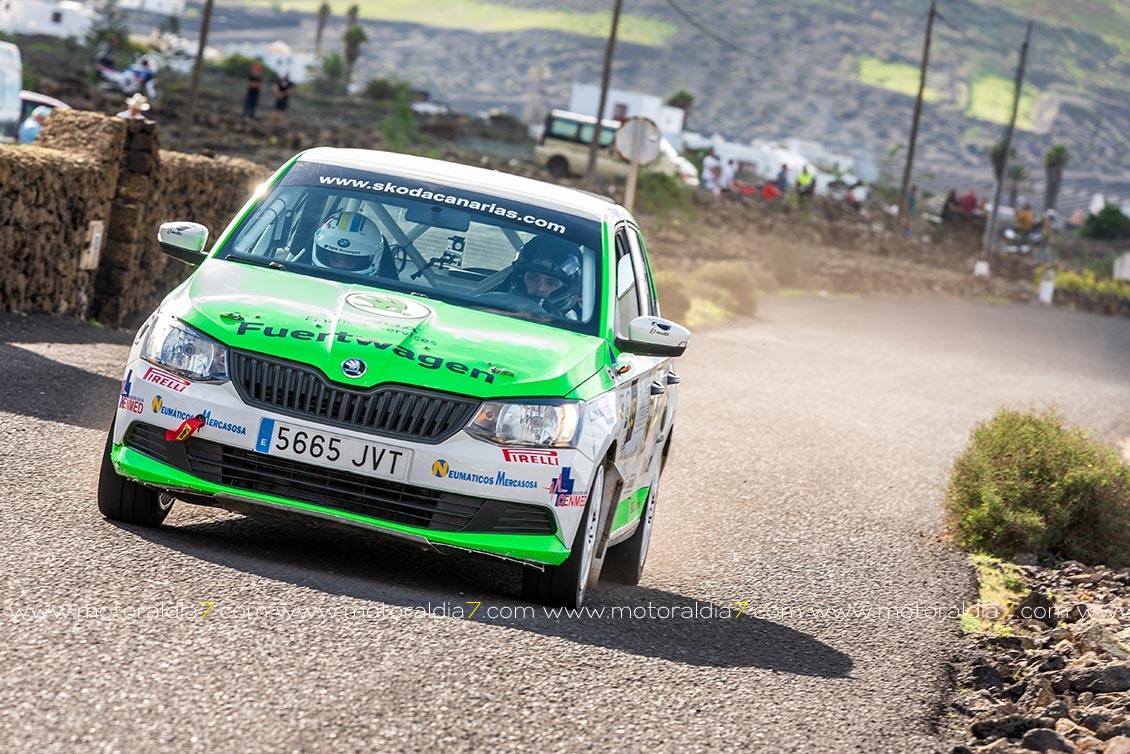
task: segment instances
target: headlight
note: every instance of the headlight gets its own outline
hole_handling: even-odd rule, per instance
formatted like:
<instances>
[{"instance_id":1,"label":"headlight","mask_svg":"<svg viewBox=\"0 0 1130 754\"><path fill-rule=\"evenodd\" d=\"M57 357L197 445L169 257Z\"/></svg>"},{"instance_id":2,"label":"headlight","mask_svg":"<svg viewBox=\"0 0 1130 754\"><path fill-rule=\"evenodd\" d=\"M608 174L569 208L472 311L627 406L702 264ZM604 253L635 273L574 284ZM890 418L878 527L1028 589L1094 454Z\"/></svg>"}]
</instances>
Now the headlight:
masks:
<instances>
[{"instance_id":1,"label":"headlight","mask_svg":"<svg viewBox=\"0 0 1130 754\"><path fill-rule=\"evenodd\" d=\"M520 403L498 402L487 401L465 430L472 436L501 445L565 447L573 445L578 433L582 404L573 402Z\"/></svg>"},{"instance_id":2,"label":"headlight","mask_svg":"<svg viewBox=\"0 0 1130 754\"><path fill-rule=\"evenodd\" d=\"M169 316L161 316L152 327L141 350L141 356L148 361L162 366L184 377L198 381L222 381L228 379L226 365L228 348L185 324Z\"/></svg>"}]
</instances>

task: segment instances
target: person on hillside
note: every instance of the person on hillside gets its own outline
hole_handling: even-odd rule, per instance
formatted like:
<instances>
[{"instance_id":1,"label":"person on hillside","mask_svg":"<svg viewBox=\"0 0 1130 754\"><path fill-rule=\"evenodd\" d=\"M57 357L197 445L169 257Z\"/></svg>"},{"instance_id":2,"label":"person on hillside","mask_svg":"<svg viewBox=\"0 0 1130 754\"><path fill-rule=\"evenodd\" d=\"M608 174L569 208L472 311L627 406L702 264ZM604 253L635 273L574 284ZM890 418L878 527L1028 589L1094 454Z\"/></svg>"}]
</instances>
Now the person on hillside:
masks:
<instances>
[{"instance_id":1,"label":"person on hillside","mask_svg":"<svg viewBox=\"0 0 1130 754\"><path fill-rule=\"evenodd\" d=\"M1030 204L1025 204L1016 214L1016 224L1021 233L1027 234L1032 231L1035 221L1034 214Z\"/></svg>"},{"instance_id":2,"label":"person on hillside","mask_svg":"<svg viewBox=\"0 0 1130 754\"><path fill-rule=\"evenodd\" d=\"M960 201L960 207L961 211L967 214L972 214L978 209L978 198L976 192L971 188L967 193L963 195Z\"/></svg>"},{"instance_id":3,"label":"person on hillside","mask_svg":"<svg viewBox=\"0 0 1130 754\"><path fill-rule=\"evenodd\" d=\"M797 196L802 205L810 205L815 191L815 178L814 174L809 172L806 164L797 178L796 185Z\"/></svg>"},{"instance_id":4,"label":"person on hillside","mask_svg":"<svg viewBox=\"0 0 1130 754\"><path fill-rule=\"evenodd\" d=\"M711 147L709 153L704 157L703 161L701 177L701 185L703 189L709 191L716 199L720 198L723 186L722 167L722 163L714 147Z\"/></svg>"},{"instance_id":5,"label":"person on hillside","mask_svg":"<svg viewBox=\"0 0 1130 754\"><path fill-rule=\"evenodd\" d=\"M788 189L788 167L786 164L782 164L776 179L775 184L778 190L783 194Z\"/></svg>"},{"instance_id":6,"label":"person on hillside","mask_svg":"<svg viewBox=\"0 0 1130 754\"><path fill-rule=\"evenodd\" d=\"M20 126L18 130L18 143L23 144L29 144L34 142L38 136L41 129L51 112L51 108L44 106L38 106L31 112L29 116Z\"/></svg>"},{"instance_id":7,"label":"person on hillside","mask_svg":"<svg viewBox=\"0 0 1130 754\"><path fill-rule=\"evenodd\" d=\"M949 220L957 212L961 211L961 203L958 197L956 189L951 189L947 195L943 205L941 215L943 223Z\"/></svg>"},{"instance_id":8,"label":"person on hillside","mask_svg":"<svg viewBox=\"0 0 1130 754\"><path fill-rule=\"evenodd\" d=\"M256 63L251 66L250 73L247 80L247 87L243 111L244 117L255 118L262 82L262 65Z\"/></svg>"},{"instance_id":9,"label":"person on hillside","mask_svg":"<svg viewBox=\"0 0 1130 754\"><path fill-rule=\"evenodd\" d=\"M294 85L291 81L288 73L284 73L280 79L274 85L275 103L274 119L277 124L282 124L286 122L286 117L289 101Z\"/></svg>"},{"instance_id":10,"label":"person on hillside","mask_svg":"<svg viewBox=\"0 0 1130 754\"><path fill-rule=\"evenodd\" d=\"M139 93L136 93L127 98L125 102L127 109L118 113L116 117L131 120L144 120L148 117L144 113L150 109L150 104L145 96Z\"/></svg>"}]
</instances>

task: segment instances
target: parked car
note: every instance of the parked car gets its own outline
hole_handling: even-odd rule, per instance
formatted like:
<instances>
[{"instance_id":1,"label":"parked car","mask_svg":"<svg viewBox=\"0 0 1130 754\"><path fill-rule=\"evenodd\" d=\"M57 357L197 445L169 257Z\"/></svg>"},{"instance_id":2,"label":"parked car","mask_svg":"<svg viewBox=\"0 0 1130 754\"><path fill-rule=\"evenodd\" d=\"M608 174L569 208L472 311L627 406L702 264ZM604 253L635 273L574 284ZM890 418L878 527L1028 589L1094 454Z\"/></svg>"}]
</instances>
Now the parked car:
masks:
<instances>
[{"instance_id":1,"label":"parked car","mask_svg":"<svg viewBox=\"0 0 1130 754\"><path fill-rule=\"evenodd\" d=\"M53 97L35 92L24 90L20 90L19 95L21 105L20 122L24 121L36 107L43 106L50 108L52 110L64 110L71 109L70 105Z\"/></svg>"},{"instance_id":2,"label":"parked car","mask_svg":"<svg viewBox=\"0 0 1130 754\"><path fill-rule=\"evenodd\" d=\"M600 575L637 584L646 560L661 472L670 447L677 402L672 359L685 351L690 332L661 316L642 234L628 210L603 198L542 182L431 159L363 150L316 148L298 155L265 183L207 252L208 229L191 222L165 223L157 234L163 251L197 268L141 326L129 356L98 484L99 509L111 519L152 526L162 523L175 499L250 513L274 513L355 526L437 549L469 550L522 563L524 598L548 604L578 606Z\"/></svg>"},{"instance_id":3,"label":"parked car","mask_svg":"<svg viewBox=\"0 0 1130 754\"><path fill-rule=\"evenodd\" d=\"M20 89L22 82L22 62L19 48L14 43L0 42L0 142L15 142L21 119Z\"/></svg>"},{"instance_id":4,"label":"parked car","mask_svg":"<svg viewBox=\"0 0 1130 754\"><path fill-rule=\"evenodd\" d=\"M585 174L596 121L595 117L554 109L547 115L541 137L535 149L536 159L555 177L580 176ZM598 174L607 177L626 177L629 171L629 164L617 154L613 144L620 122L613 120L603 120L601 130L596 169ZM689 186L697 186L699 182L696 170L690 161L680 156L671 144L661 137L659 157L643 169L664 173L678 177Z\"/></svg>"}]
</instances>

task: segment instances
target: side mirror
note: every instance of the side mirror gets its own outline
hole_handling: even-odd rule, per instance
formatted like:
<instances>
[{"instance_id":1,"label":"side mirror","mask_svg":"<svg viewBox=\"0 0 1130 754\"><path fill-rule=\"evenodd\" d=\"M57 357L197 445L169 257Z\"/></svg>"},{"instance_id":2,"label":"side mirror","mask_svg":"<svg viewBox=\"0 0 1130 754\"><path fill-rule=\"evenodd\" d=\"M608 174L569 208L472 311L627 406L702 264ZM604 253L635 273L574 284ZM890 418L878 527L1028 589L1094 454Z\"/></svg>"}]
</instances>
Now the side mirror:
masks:
<instances>
[{"instance_id":1,"label":"side mirror","mask_svg":"<svg viewBox=\"0 0 1130 754\"><path fill-rule=\"evenodd\" d=\"M628 326L628 339L616 338L616 346L624 352L640 355L672 357L681 356L689 343L690 331L677 323L658 317L644 315L633 319Z\"/></svg>"},{"instance_id":2,"label":"side mirror","mask_svg":"<svg viewBox=\"0 0 1130 754\"><path fill-rule=\"evenodd\" d=\"M206 258L205 248L209 233L208 229L199 223L189 222L170 222L161 225L158 232L158 241L163 252L189 265L197 265Z\"/></svg>"}]
</instances>

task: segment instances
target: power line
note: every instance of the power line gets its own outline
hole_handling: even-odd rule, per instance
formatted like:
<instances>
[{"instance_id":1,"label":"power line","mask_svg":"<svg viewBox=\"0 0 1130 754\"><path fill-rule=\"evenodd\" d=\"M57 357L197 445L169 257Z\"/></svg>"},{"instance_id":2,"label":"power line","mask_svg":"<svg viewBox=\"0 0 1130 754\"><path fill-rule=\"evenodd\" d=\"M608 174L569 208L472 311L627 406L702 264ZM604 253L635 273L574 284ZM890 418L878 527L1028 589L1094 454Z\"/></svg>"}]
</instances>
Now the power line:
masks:
<instances>
[{"instance_id":1,"label":"power line","mask_svg":"<svg viewBox=\"0 0 1130 754\"><path fill-rule=\"evenodd\" d=\"M968 41L975 41L966 32L950 21L942 14L939 12L935 15L941 21Z\"/></svg>"},{"instance_id":2,"label":"power line","mask_svg":"<svg viewBox=\"0 0 1130 754\"><path fill-rule=\"evenodd\" d=\"M673 0L665 0L667 4L691 26L704 35L723 46L731 50L767 63L779 63L780 61L754 52L735 43L719 35L698 21Z\"/></svg>"}]
</instances>

